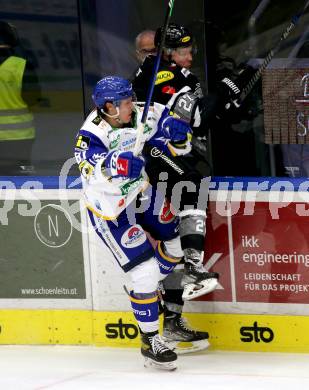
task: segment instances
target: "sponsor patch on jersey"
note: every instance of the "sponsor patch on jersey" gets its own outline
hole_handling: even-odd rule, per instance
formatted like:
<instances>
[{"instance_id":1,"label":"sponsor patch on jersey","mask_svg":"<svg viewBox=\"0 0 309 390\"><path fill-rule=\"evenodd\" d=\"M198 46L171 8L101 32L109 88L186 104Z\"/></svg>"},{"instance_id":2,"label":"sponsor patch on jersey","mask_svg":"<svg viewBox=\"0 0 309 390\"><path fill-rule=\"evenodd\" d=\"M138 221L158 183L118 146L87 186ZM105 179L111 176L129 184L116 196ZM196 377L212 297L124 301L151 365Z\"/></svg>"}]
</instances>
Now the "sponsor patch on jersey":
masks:
<instances>
[{"instance_id":1,"label":"sponsor patch on jersey","mask_svg":"<svg viewBox=\"0 0 309 390\"><path fill-rule=\"evenodd\" d=\"M188 42L189 40L190 42L191 37L190 36L186 36L184 37L180 40L184 43Z\"/></svg>"},{"instance_id":2,"label":"sponsor patch on jersey","mask_svg":"<svg viewBox=\"0 0 309 390\"><path fill-rule=\"evenodd\" d=\"M95 165L98 161L98 160L102 159L106 157L106 153L102 152L104 153L94 153L89 160L89 162L93 165Z\"/></svg>"},{"instance_id":3,"label":"sponsor patch on jersey","mask_svg":"<svg viewBox=\"0 0 309 390\"><path fill-rule=\"evenodd\" d=\"M125 199L123 198L119 200L121 201L118 202L118 207L122 207L125 203Z\"/></svg>"},{"instance_id":4,"label":"sponsor patch on jersey","mask_svg":"<svg viewBox=\"0 0 309 390\"><path fill-rule=\"evenodd\" d=\"M159 218L159 222L163 224L171 223L175 218L176 217L176 213L171 204L166 199L160 211Z\"/></svg>"},{"instance_id":5,"label":"sponsor patch on jersey","mask_svg":"<svg viewBox=\"0 0 309 390\"><path fill-rule=\"evenodd\" d=\"M100 123L102 119L100 116L96 116L92 121L92 123L93 123L98 126Z\"/></svg>"},{"instance_id":6,"label":"sponsor patch on jersey","mask_svg":"<svg viewBox=\"0 0 309 390\"><path fill-rule=\"evenodd\" d=\"M122 236L121 241L121 245L126 248L133 248L137 247L145 242L147 237L145 233L139 225L137 225L130 227Z\"/></svg>"},{"instance_id":7,"label":"sponsor patch on jersey","mask_svg":"<svg viewBox=\"0 0 309 390\"><path fill-rule=\"evenodd\" d=\"M174 78L174 74L170 71L162 71L158 72L156 80L155 85L157 85L164 82L168 81Z\"/></svg>"},{"instance_id":8,"label":"sponsor patch on jersey","mask_svg":"<svg viewBox=\"0 0 309 390\"><path fill-rule=\"evenodd\" d=\"M117 137L111 140L109 145L109 149L113 149L117 147L118 147L120 140L120 136L118 133Z\"/></svg>"},{"instance_id":9,"label":"sponsor patch on jersey","mask_svg":"<svg viewBox=\"0 0 309 390\"><path fill-rule=\"evenodd\" d=\"M88 150L90 145L90 138L86 136L82 135L79 135L77 140L76 147L77 149L84 150Z\"/></svg>"},{"instance_id":10,"label":"sponsor patch on jersey","mask_svg":"<svg viewBox=\"0 0 309 390\"><path fill-rule=\"evenodd\" d=\"M138 186L142 184L144 180L142 175L141 174L138 178L125 184L121 186L120 185L121 194L124 195L128 195L129 192L135 190Z\"/></svg>"},{"instance_id":11,"label":"sponsor patch on jersey","mask_svg":"<svg viewBox=\"0 0 309 390\"><path fill-rule=\"evenodd\" d=\"M188 69L184 68L183 69L182 67L181 72L185 77L188 77L191 73Z\"/></svg>"},{"instance_id":12,"label":"sponsor patch on jersey","mask_svg":"<svg viewBox=\"0 0 309 390\"><path fill-rule=\"evenodd\" d=\"M162 93L168 94L172 95L176 93L176 89L174 87L167 85L162 88Z\"/></svg>"},{"instance_id":13,"label":"sponsor patch on jersey","mask_svg":"<svg viewBox=\"0 0 309 390\"><path fill-rule=\"evenodd\" d=\"M133 137L133 138L126 140L122 142L122 148L126 148L129 149L128 147L129 147L135 144L136 142L136 136ZM122 150L127 150L125 149L124 149Z\"/></svg>"}]
</instances>

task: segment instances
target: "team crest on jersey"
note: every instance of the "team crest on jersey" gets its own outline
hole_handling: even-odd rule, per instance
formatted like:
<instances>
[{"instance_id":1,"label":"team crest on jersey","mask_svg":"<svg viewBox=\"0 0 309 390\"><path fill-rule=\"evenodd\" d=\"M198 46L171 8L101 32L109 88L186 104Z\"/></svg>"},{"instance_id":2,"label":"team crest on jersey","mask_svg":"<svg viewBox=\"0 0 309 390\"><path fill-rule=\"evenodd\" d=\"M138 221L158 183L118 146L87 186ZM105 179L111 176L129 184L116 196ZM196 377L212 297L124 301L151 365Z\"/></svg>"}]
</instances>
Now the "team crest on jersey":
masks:
<instances>
[{"instance_id":1,"label":"team crest on jersey","mask_svg":"<svg viewBox=\"0 0 309 390\"><path fill-rule=\"evenodd\" d=\"M121 245L126 248L133 248L137 247L142 244L146 241L146 235L145 233L139 225L135 225L135 226L130 227L123 235L121 239Z\"/></svg>"},{"instance_id":2,"label":"team crest on jersey","mask_svg":"<svg viewBox=\"0 0 309 390\"><path fill-rule=\"evenodd\" d=\"M174 78L174 74L170 71L161 71L159 72L158 72L156 80L155 85L157 85L170 80Z\"/></svg>"},{"instance_id":3,"label":"team crest on jersey","mask_svg":"<svg viewBox=\"0 0 309 390\"><path fill-rule=\"evenodd\" d=\"M163 224L171 223L176 217L176 213L169 201L165 200L160 211L159 216L159 222Z\"/></svg>"},{"instance_id":4,"label":"team crest on jersey","mask_svg":"<svg viewBox=\"0 0 309 390\"><path fill-rule=\"evenodd\" d=\"M86 136L82 135L79 135L77 139L76 148L82 150L88 150L89 148L90 142L90 138Z\"/></svg>"}]
</instances>

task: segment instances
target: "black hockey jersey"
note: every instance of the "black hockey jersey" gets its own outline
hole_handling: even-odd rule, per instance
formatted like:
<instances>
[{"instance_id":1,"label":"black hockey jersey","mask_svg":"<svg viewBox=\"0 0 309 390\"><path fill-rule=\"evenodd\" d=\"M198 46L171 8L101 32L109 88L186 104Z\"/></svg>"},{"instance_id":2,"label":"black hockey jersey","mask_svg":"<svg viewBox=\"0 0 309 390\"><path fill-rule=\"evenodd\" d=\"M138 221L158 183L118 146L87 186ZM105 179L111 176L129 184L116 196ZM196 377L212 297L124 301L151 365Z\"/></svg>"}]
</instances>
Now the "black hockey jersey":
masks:
<instances>
[{"instance_id":1,"label":"black hockey jersey","mask_svg":"<svg viewBox=\"0 0 309 390\"><path fill-rule=\"evenodd\" d=\"M182 89L183 87L188 86L199 98L203 97L201 86L196 76L189 70L181 67L173 63L169 63L161 59L160 65L155 84L152 101L166 105L174 93L175 93ZM151 55L146 57L146 59L137 71L133 83L133 88L136 94L138 101L145 101L147 96L148 89L153 72L155 59L157 57Z\"/></svg>"}]
</instances>

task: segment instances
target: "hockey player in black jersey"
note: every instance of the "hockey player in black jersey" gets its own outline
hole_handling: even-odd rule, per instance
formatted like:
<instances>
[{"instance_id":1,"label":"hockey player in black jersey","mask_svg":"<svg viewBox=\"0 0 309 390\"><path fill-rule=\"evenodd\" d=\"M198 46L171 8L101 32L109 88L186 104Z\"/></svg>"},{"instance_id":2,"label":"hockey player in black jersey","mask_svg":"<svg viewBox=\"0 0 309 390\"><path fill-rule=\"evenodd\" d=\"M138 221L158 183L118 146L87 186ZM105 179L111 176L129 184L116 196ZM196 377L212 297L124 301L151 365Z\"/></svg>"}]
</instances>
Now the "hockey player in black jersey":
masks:
<instances>
[{"instance_id":1,"label":"hockey player in black jersey","mask_svg":"<svg viewBox=\"0 0 309 390\"><path fill-rule=\"evenodd\" d=\"M195 49L193 45L193 38L191 34L185 27L170 23L166 34L164 51L161 60L153 95L152 100L165 105L170 99L173 94L181 90L184 86L188 86L200 99L203 95L200 83L196 76L190 70ZM153 71L153 67L155 59L154 55L147 56L137 72L133 82L133 87L139 100L145 101L147 94L147 87L145 88L149 83L149 78ZM155 46L158 47L161 37L161 29L156 30L155 41Z\"/></svg>"},{"instance_id":2,"label":"hockey player in black jersey","mask_svg":"<svg viewBox=\"0 0 309 390\"><path fill-rule=\"evenodd\" d=\"M204 96L198 79L190 70L195 49L192 35L188 29L171 22L167 31L163 50L163 54L154 88L152 100L170 106L170 114L189 122L195 136L204 137L211 126L219 120L236 122L241 110L237 103L237 98L241 92L242 85L252 74L252 69L246 69L239 78L235 73L231 78L229 72L218 73L217 88L216 94L211 94ZM197 153L193 152L182 156L174 157L173 162L185 172L185 176L181 175L162 160L153 158L153 153L149 152L146 169L153 184L160 181L159 172L168 172L167 187L167 196L171 200L173 189L178 182L185 180L193 182L196 187L196 193L188 192L182 194L182 202L179 215L181 219L180 233L183 250L187 259L191 257L197 259L203 257L204 246L206 210L206 198L202 209L198 203L198 196L201 192L200 184L203 176L210 175L210 171L201 173L195 168L201 156L201 150ZM195 331L187 327L181 315L184 304L181 285L192 271L185 266L184 275L176 270L163 283L164 317L163 335L177 351L183 353L198 350L207 347L208 333ZM155 59L154 55L147 56L136 74L133 84L139 101L146 100L148 81L151 77ZM161 39L162 29L156 31L155 44L158 48ZM218 278L218 274L208 271L209 279ZM189 342L186 347L178 348L183 341ZM184 208L188 204L192 205L192 209ZM199 226L203 226L203 230L199 232ZM204 273L205 269L198 270Z\"/></svg>"},{"instance_id":3,"label":"hockey player in black jersey","mask_svg":"<svg viewBox=\"0 0 309 390\"><path fill-rule=\"evenodd\" d=\"M170 347L175 348L178 353L185 353L207 348L208 344L208 333L194 330L189 327L181 315L184 303L183 298L191 299L182 287L193 276L197 280L207 274L211 286L206 293L214 290L217 284L218 274L214 272L207 272L201 264L204 252L204 241L206 230L206 212L207 192L202 207L199 203L199 195L202 191L201 182L203 178L201 174L195 170L191 155L173 157L173 163L180 167L185 174L181 174L170 165L155 157L153 151L149 149L146 170L153 184L158 183L160 179L159 172L168 172L168 180L167 197L172 201L173 189L178 182L187 180L195 184L196 192L185 191L182 195L182 201L180 207L180 232L182 248L184 252L186 260L184 272L177 271L170 275L163 284L164 318L163 336ZM202 100L203 96L202 90L198 79L190 70L194 48L192 35L186 28L172 23L168 26L163 54L156 81L152 100L166 105L169 101L171 110L174 114L188 121L192 125L200 125L200 120L198 106ZM143 102L146 98L148 81L152 75L155 56L149 55L137 71L133 84L138 100ZM155 44L158 48L161 37L161 27L155 34ZM197 291L192 291L192 297L199 296ZM189 209L186 205L192 205Z\"/></svg>"}]
</instances>

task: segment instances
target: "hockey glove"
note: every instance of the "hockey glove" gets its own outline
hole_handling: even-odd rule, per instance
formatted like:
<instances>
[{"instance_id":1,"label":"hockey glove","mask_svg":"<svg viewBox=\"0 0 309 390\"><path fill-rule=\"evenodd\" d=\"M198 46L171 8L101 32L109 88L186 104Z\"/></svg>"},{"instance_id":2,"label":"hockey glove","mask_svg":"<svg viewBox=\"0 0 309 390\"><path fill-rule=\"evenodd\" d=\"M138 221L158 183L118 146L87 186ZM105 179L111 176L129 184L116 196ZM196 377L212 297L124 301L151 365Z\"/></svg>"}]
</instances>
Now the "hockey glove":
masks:
<instances>
[{"instance_id":1,"label":"hockey glove","mask_svg":"<svg viewBox=\"0 0 309 390\"><path fill-rule=\"evenodd\" d=\"M242 103L239 99L242 92L247 86L253 75L254 75L255 71L251 66L247 65L243 65L238 68L237 74L233 78L229 77L225 77L219 82L218 89L219 96L221 101L224 105L225 110L234 109L234 108L238 109Z\"/></svg>"},{"instance_id":2,"label":"hockey glove","mask_svg":"<svg viewBox=\"0 0 309 390\"><path fill-rule=\"evenodd\" d=\"M166 138L170 139L170 142L174 145L182 144L191 138L192 131L190 125L186 122L180 119L178 119L172 116L168 115L162 121L160 120L159 124Z\"/></svg>"},{"instance_id":3,"label":"hockey glove","mask_svg":"<svg viewBox=\"0 0 309 390\"><path fill-rule=\"evenodd\" d=\"M250 66L246 65L239 68L239 69L236 77L231 78L225 77L219 82L218 86L219 104L218 117L227 119L232 123L239 123L242 119L246 119L248 115L247 98L246 102L240 101L240 97L242 92L247 86L255 72L255 70Z\"/></svg>"},{"instance_id":4,"label":"hockey glove","mask_svg":"<svg viewBox=\"0 0 309 390\"><path fill-rule=\"evenodd\" d=\"M238 100L241 94L241 91L236 82L227 77L224 77L220 82L219 87L218 85L219 98L224 107L225 110L228 110L232 108L238 108L240 107L240 103Z\"/></svg>"},{"instance_id":5,"label":"hockey glove","mask_svg":"<svg viewBox=\"0 0 309 390\"><path fill-rule=\"evenodd\" d=\"M125 176L133 179L139 177L141 173L142 167L143 169L145 163L143 158L134 156L132 152L123 152L117 151L111 153L107 155L106 159L104 162L104 166L106 170L105 173L108 176L115 177Z\"/></svg>"}]
</instances>

